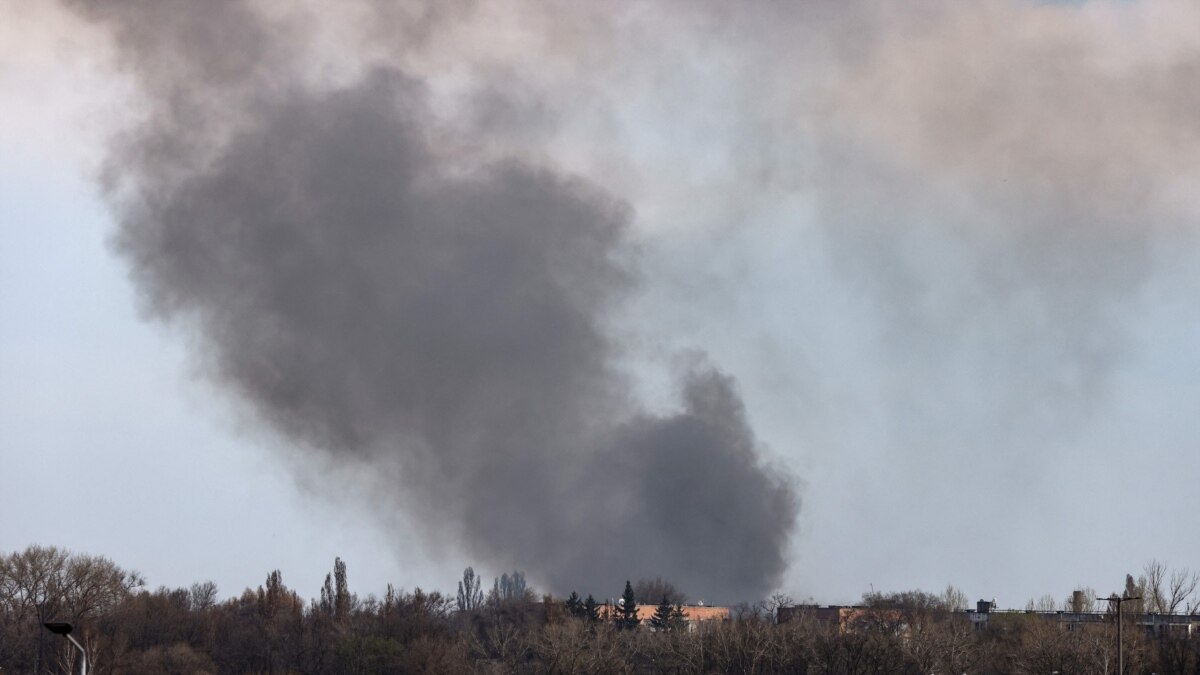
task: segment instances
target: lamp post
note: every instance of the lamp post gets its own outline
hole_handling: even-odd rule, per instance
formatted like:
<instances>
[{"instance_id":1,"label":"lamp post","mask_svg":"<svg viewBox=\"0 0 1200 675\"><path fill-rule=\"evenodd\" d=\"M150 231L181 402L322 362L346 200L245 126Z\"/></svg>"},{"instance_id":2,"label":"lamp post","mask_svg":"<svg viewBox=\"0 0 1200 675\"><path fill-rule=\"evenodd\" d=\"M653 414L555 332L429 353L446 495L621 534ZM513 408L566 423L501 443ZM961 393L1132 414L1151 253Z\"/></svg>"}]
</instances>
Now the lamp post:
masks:
<instances>
[{"instance_id":1,"label":"lamp post","mask_svg":"<svg viewBox=\"0 0 1200 675\"><path fill-rule=\"evenodd\" d=\"M1122 636L1123 630L1122 605L1125 601L1136 600L1141 600L1141 596L1129 597L1118 597L1115 593L1109 597L1102 599L1108 602L1117 604L1117 635L1118 657L1118 675L1124 675L1123 660L1123 643Z\"/></svg>"},{"instance_id":2,"label":"lamp post","mask_svg":"<svg viewBox=\"0 0 1200 675\"><path fill-rule=\"evenodd\" d=\"M74 638L70 634L73 629L72 623L64 622L46 622L42 624L51 632L63 636L79 650L81 661L81 666L80 675L87 675L88 669L86 652L83 646Z\"/></svg>"}]
</instances>

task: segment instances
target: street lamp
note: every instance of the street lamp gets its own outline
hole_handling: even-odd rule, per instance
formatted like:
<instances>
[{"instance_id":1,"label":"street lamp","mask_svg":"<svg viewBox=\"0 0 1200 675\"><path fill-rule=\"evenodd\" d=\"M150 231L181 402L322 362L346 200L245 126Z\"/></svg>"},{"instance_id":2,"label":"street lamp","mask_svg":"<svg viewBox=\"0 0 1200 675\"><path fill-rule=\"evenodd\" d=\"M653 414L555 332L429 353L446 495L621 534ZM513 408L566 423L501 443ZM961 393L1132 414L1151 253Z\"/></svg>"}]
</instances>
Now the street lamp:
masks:
<instances>
[{"instance_id":1,"label":"street lamp","mask_svg":"<svg viewBox=\"0 0 1200 675\"><path fill-rule=\"evenodd\" d=\"M60 635L61 635L69 641L79 650L81 661L81 666L80 675L87 675L88 669L86 652L81 644L70 635L73 629L72 623L64 622L46 622L42 624L51 632Z\"/></svg>"},{"instance_id":2,"label":"street lamp","mask_svg":"<svg viewBox=\"0 0 1200 675\"><path fill-rule=\"evenodd\" d=\"M1141 596L1131 597L1119 597L1114 593L1110 597L1101 599L1111 603L1115 602L1117 606L1117 636L1118 658L1118 675L1124 675L1123 660L1123 653L1122 630L1123 621L1122 612L1122 604L1127 601L1136 600L1141 600Z\"/></svg>"}]
</instances>

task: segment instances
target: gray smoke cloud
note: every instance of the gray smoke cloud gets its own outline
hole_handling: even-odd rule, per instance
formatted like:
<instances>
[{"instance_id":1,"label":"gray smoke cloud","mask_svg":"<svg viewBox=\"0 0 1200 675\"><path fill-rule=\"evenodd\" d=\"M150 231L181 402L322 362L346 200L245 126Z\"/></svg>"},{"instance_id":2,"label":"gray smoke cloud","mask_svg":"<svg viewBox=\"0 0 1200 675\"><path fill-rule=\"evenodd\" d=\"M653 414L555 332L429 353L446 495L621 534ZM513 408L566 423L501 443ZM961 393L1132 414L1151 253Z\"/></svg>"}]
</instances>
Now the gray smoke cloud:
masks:
<instances>
[{"instance_id":1,"label":"gray smoke cloud","mask_svg":"<svg viewBox=\"0 0 1200 675\"><path fill-rule=\"evenodd\" d=\"M116 140L106 176L121 224L115 241L155 316L186 327L208 372L297 447L370 468L379 480L371 488L388 506L414 514L431 532L450 535L492 565L525 568L557 591L617 589L625 578L664 576L692 592L731 600L760 597L781 579L799 500L790 481L764 463L732 378L699 359L684 371L679 386L682 410L654 413L638 401L609 320L638 280L625 249L632 208L602 187L528 159L484 150L488 140L457 137L432 111L429 87L422 77L397 64L411 58L409 48L381 44L375 16L397 25L386 37L427 36L446 20L437 12L391 8L382 16L363 4L364 49L381 56L375 65L330 76L307 68L303 45L317 34L313 17L240 2L75 2L74 9L112 29L123 63L143 90L141 121ZM502 95L471 96L473 121L520 117Z\"/></svg>"},{"instance_id":2,"label":"gray smoke cloud","mask_svg":"<svg viewBox=\"0 0 1200 675\"><path fill-rule=\"evenodd\" d=\"M131 108L142 120L115 147L109 182L122 215L121 246L159 315L191 328L211 370L292 440L337 451L304 455L361 461L394 488L386 502L444 528L498 565L536 566L515 552L544 538L578 536L570 548L537 548L547 581L559 569L578 576L663 574L697 597L733 586L713 570L731 569L756 594L792 559L789 589L844 602L865 586L930 587L974 577L983 595L1045 583L1045 591L1080 583L1075 569L1124 577L1096 534L1120 527L1166 558L1194 555L1160 548L1180 537L1085 496L1119 474L1186 511L1194 460L1194 359L1198 142L1196 6L1189 2L983 0L600 3L500 0L484 3L279 3L263 1L189 3L74 2L76 9L107 24L146 99ZM758 457L748 418L759 438L805 474L804 545L787 548L796 513L796 493ZM739 386L700 359L674 380L658 372L677 353L694 348L738 377ZM640 482L658 461L689 491ZM1169 491L1150 478L1152 466L1171 467ZM1015 554L977 557L982 531L991 549ZM701 461L668 462L682 448ZM1048 555L1063 562L1059 572L1039 564Z\"/></svg>"}]
</instances>

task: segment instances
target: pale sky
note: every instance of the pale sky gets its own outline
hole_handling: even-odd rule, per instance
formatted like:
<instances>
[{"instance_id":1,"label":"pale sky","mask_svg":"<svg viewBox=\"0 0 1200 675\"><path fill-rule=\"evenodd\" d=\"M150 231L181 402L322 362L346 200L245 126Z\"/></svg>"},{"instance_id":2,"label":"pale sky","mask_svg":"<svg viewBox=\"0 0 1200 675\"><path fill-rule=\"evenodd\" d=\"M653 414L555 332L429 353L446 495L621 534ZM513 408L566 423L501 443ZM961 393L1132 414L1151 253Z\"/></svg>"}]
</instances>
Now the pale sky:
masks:
<instances>
[{"instance_id":1,"label":"pale sky","mask_svg":"<svg viewBox=\"0 0 1200 675\"><path fill-rule=\"evenodd\" d=\"M426 77L449 137L462 128L493 132L487 153L538 157L600 183L630 204L642 285L612 321L645 400L669 407L664 362L701 349L739 382L751 424L771 461L797 479L802 503L781 591L823 603L851 603L867 590L942 589L948 584L1011 608L1048 593L1063 599L1079 584L1110 592L1154 557L1176 567L1200 568L1192 500L1200 477L1200 260L1196 237L1200 203L1200 135L1193 75L1200 70L1199 12L1188 3L1089 2L1053 5L999 1L925 4L909 13L872 2L833 3L805 16L672 17L669 9L643 9L591 30L598 17L515 2L467 15L403 63ZM451 544L433 545L401 513L371 514L370 497L331 498L317 469L300 469L281 441L199 374L184 331L143 317L126 262L108 246L116 224L96 180L107 137L136 115L129 82L117 74L103 36L46 3L0 0L0 305L0 553L46 543L107 557L144 573L151 587L213 579L227 596L259 583L275 568L305 597L313 597L336 555L347 560L353 591L382 593L385 584L451 591L464 566L500 573ZM510 118L462 119L459 103L493 88L514 99ZM355 53L319 45L333 79L355 70ZM323 39L339 45L336 20ZM356 490L349 475L335 492Z\"/></svg>"}]
</instances>

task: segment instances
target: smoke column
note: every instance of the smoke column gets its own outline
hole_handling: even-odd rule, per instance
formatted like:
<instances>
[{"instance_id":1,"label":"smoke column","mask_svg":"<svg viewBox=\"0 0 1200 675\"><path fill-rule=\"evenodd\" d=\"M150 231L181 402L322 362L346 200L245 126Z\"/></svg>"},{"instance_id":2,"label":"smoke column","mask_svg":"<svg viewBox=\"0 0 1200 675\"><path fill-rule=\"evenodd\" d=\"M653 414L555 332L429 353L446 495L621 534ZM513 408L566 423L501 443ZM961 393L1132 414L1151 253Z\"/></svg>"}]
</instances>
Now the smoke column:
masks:
<instances>
[{"instance_id":1,"label":"smoke column","mask_svg":"<svg viewBox=\"0 0 1200 675\"><path fill-rule=\"evenodd\" d=\"M73 8L112 30L122 64L144 93L141 120L116 140L105 176L120 218L116 243L154 315L185 329L208 373L299 450L370 468L379 481L370 487L389 508L406 510L432 532L447 533L493 566L525 568L555 591L617 589L625 578L662 575L693 593L733 600L759 597L779 582L799 506L793 486L763 464L732 378L697 358L679 379L680 410L669 415L647 410L618 366L621 350L608 327L609 316L637 285L638 272L620 262L633 209L600 186L556 171L543 163L483 150L485 143L450 135L431 109L428 84L390 58L330 77L306 68L305 44L317 38L312 18L239 2L169 3L75 2ZM389 39L414 42L446 20L437 11L388 14L398 24Z\"/></svg>"},{"instance_id":2,"label":"smoke column","mask_svg":"<svg viewBox=\"0 0 1200 675\"><path fill-rule=\"evenodd\" d=\"M853 601L869 582L877 588L939 588L949 581L980 597L1042 593L1123 576L1141 560L1117 561L1098 535L1120 529L1131 550L1178 560L1196 556L1182 519L1148 520L1103 496L1114 475L1181 514L1195 474L1198 258L1200 53L1194 34L1200 13L1195 2L977 0L753 2L342 2L74 2L68 3L110 33L126 72L142 94L121 118L137 120L114 143L107 180L121 222L117 243L154 312L184 332L208 372L297 448L303 466L358 466L378 478L371 494L391 512L413 514L484 563L525 567L540 585L601 587L644 573L672 578L695 596L766 589L790 557L787 591L836 602ZM803 521L796 526L796 493L762 465L755 436L805 476ZM708 354L673 382L663 364L689 349ZM804 545L787 548L786 533L799 529ZM656 461L672 467L668 477L649 476Z\"/></svg>"}]
</instances>

